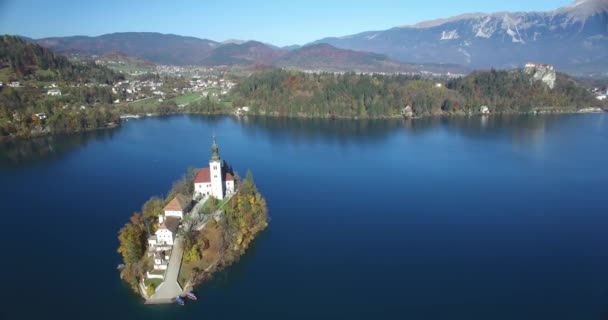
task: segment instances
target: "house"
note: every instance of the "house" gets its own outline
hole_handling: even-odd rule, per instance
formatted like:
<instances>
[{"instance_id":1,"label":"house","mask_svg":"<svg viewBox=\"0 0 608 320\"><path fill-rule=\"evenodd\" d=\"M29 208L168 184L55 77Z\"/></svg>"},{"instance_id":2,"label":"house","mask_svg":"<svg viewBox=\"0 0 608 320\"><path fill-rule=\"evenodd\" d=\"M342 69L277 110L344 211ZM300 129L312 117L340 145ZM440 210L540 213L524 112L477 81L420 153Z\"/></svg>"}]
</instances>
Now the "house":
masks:
<instances>
[{"instance_id":1,"label":"house","mask_svg":"<svg viewBox=\"0 0 608 320\"><path fill-rule=\"evenodd\" d=\"M220 159L218 147L214 136L213 140L211 157L209 163L209 167L200 169L197 173L194 179L194 199L206 196L212 196L220 200L226 195L233 193L235 189L234 178L232 173L223 160Z\"/></svg>"},{"instance_id":2,"label":"house","mask_svg":"<svg viewBox=\"0 0 608 320\"><path fill-rule=\"evenodd\" d=\"M168 259L164 253L162 252L155 252L154 255L154 263L153 268L156 270L166 270L168 266Z\"/></svg>"},{"instance_id":3,"label":"house","mask_svg":"<svg viewBox=\"0 0 608 320\"><path fill-rule=\"evenodd\" d=\"M165 216L165 218L170 217L174 217L182 219L185 212L189 209L191 202L192 201L182 194L177 194L163 209Z\"/></svg>"},{"instance_id":4,"label":"house","mask_svg":"<svg viewBox=\"0 0 608 320\"><path fill-rule=\"evenodd\" d=\"M10 83L9 86L9 87L13 87L14 88L22 86L20 84L20 82L16 81L14 81Z\"/></svg>"},{"instance_id":5,"label":"house","mask_svg":"<svg viewBox=\"0 0 608 320\"><path fill-rule=\"evenodd\" d=\"M409 118L413 117L414 113L412 107L408 105L402 109L401 113L403 117Z\"/></svg>"},{"instance_id":6,"label":"house","mask_svg":"<svg viewBox=\"0 0 608 320\"><path fill-rule=\"evenodd\" d=\"M168 245L172 246L176 237L180 219L175 217L169 217L163 218L162 215L159 219L160 226L159 227L155 234L156 238L157 245Z\"/></svg>"},{"instance_id":7,"label":"house","mask_svg":"<svg viewBox=\"0 0 608 320\"><path fill-rule=\"evenodd\" d=\"M544 68L553 71L554 69L554 65L536 63L532 62L528 62L525 66L525 69Z\"/></svg>"},{"instance_id":8,"label":"house","mask_svg":"<svg viewBox=\"0 0 608 320\"><path fill-rule=\"evenodd\" d=\"M33 115L39 120L46 120L48 118L46 114L44 113L37 113Z\"/></svg>"},{"instance_id":9,"label":"house","mask_svg":"<svg viewBox=\"0 0 608 320\"><path fill-rule=\"evenodd\" d=\"M52 96L61 96L61 91L57 89L47 90L47 95Z\"/></svg>"},{"instance_id":10,"label":"house","mask_svg":"<svg viewBox=\"0 0 608 320\"><path fill-rule=\"evenodd\" d=\"M484 115L490 114L490 111L488 107L486 106L481 106L480 109L480 113Z\"/></svg>"},{"instance_id":11,"label":"house","mask_svg":"<svg viewBox=\"0 0 608 320\"><path fill-rule=\"evenodd\" d=\"M157 245L158 241L157 243L157 236L155 235L148 237L148 243L149 247L153 247Z\"/></svg>"}]
</instances>

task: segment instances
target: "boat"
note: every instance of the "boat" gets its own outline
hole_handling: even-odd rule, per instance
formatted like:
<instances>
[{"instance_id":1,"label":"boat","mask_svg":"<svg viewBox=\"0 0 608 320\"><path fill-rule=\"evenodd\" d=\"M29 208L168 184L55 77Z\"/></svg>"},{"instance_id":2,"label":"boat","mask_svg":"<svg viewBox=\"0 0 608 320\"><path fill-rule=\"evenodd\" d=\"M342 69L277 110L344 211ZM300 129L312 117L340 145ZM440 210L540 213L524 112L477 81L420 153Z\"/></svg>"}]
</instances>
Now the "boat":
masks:
<instances>
[{"instance_id":1,"label":"boat","mask_svg":"<svg viewBox=\"0 0 608 320\"><path fill-rule=\"evenodd\" d=\"M176 303L183 306L185 304L184 299L180 296L179 295L176 299Z\"/></svg>"},{"instance_id":2,"label":"boat","mask_svg":"<svg viewBox=\"0 0 608 320\"><path fill-rule=\"evenodd\" d=\"M197 298L193 292L191 291L187 293L186 297L192 300L197 300Z\"/></svg>"}]
</instances>

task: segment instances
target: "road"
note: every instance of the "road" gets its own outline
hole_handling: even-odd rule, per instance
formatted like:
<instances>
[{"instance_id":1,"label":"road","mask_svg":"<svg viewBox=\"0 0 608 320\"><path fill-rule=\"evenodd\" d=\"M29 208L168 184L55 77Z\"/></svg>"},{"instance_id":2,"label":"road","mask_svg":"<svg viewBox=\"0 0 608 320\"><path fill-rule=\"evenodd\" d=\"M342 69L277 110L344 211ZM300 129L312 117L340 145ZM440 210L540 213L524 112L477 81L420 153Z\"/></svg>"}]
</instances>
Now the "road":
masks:
<instances>
[{"instance_id":1,"label":"road","mask_svg":"<svg viewBox=\"0 0 608 320\"><path fill-rule=\"evenodd\" d=\"M158 287L156 291L148 301L148 303L166 303L182 294L182 289L178 282L178 278L183 254L183 246L181 238L177 237L174 244L165 277L164 282Z\"/></svg>"}]
</instances>

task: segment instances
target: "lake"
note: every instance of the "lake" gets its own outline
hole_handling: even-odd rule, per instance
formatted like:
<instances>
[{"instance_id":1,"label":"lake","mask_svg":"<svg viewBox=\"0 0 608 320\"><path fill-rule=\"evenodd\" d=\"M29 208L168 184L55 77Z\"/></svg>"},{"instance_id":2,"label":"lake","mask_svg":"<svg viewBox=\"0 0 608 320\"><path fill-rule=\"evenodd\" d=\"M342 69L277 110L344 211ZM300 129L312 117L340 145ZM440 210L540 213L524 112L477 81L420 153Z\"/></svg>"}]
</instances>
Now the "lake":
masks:
<instances>
[{"instance_id":1,"label":"lake","mask_svg":"<svg viewBox=\"0 0 608 320\"><path fill-rule=\"evenodd\" d=\"M0 295L0 319L320 319L607 319L608 315L608 206L606 199L608 146L608 114L587 115L437 118L415 120L365 121L179 116L133 120L114 130L1 143L0 148L0 211L3 216L0 240L4 243ZM258 186L267 199L271 223L240 261L197 289L200 300L182 307L175 305L147 306L120 281L116 267L121 261L116 251L118 230L149 196L163 195L188 168L208 165L212 135L216 133L221 155L243 176L250 169Z\"/></svg>"}]
</instances>

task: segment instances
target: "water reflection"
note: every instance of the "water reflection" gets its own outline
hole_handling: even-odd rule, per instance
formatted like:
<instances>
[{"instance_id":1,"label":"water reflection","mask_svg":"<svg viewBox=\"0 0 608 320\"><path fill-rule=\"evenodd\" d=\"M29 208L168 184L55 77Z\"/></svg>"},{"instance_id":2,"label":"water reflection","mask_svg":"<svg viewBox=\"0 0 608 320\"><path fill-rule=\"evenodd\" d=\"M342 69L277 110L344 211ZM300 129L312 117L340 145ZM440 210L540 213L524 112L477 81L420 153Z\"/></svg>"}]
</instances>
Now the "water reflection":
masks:
<instances>
[{"instance_id":1,"label":"water reflection","mask_svg":"<svg viewBox=\"0 0 608 320\"><path fill-rule=\"evenodd\" d=\"M137 126L158 123L163 124L154 130L169 130L163 127L184 126L197 127L201 122L217 131L234 129L240 127L246 135L254 139L258 136L275 144L290 144L313 143L321 141L329 141L341 145L381 142L393 134L397 134L401 131L410 136L422 135L435 132L442 132L448 135L459 135L469 139L480 140L511 139L514 148L530 147L541 148L545 141L545 134L554 127L562 127L573 118L582 115L539 115L448 117L433 117L417 119L365 120L343 120L261 117L195 116L183 115L137 120ZM10 167L58 157L94 141L110 139L122 129L118 129L45 137L28 140L15 140L0 143L0 167ZM604 125L605 115L588 115L592 118L592 126L599 127Z\"/></svg>"},{"instance_id":2,"label":"water reflection","mask_svg":"<svg viewBox=\"0 0 608 320\"><path fill-rule=\"evenodd\" d=\"M571 117L575 117L578 115L498 115L496 116L486 116L458 117L450 118L443 123L449 130L471 139L495 139L498 137L510 137L514 146L533 146L538 147L544 144L546 133L554 127L562 124L567 121Z\"/></svg>"},{"instance_id":3,"label":"water reflection","mask_svg":"<svg viewBox=\"0 0 608 320\"><path fill-rule=\"evenodd\" d=\"M118 129L110 129L106 130L99 130L88 132L65 135L48 136L30 139L21 139L6 141L0 143L0 168L15 167L60 157L70 152L85 146L90 142L111 139L116 133Z\"/></svg>"},{"instance_id":4,"label":"water reflection","mask_svg":"<svg viewBox=\"0 0 608 320\"><path fill-rule=\"evenodd\" d=\"M404 129L408 135L420 135L428 133L439 128L443 128L450 134L458 134L470 139L490 140L499 137L511 137L514 145L538 146L543 144L546 132L551 128L566 120L568 115L499 115L495 116L445 117L432 117L417 119L361 120L296 119L292 118L257 117L242 117L235 120L241 123L248 134L254 136L260 134L276 143L282 143L287 142L296 143L305 141L310 142L321 139L325 140L330 139L344 144L352 142L362 143L379 141L384 139L394 132Z\"/></svg>"},{"instance_id":5,"label":"water reflection","mask_svg":"<svg viewBox=\"0 0 608 320\"><path fill-rule=\"evenodd\" d=\"M340 144L373 142L384 139L387 135L404 126L404 120L400 119L384 120L344 120L287 118L267 117L243 117L238 119L247 134L253 136L262 134L266 138L270 139L274 143L289 143L310 142L320 140L332 140Z\"/></svg>"}]
</instances>

